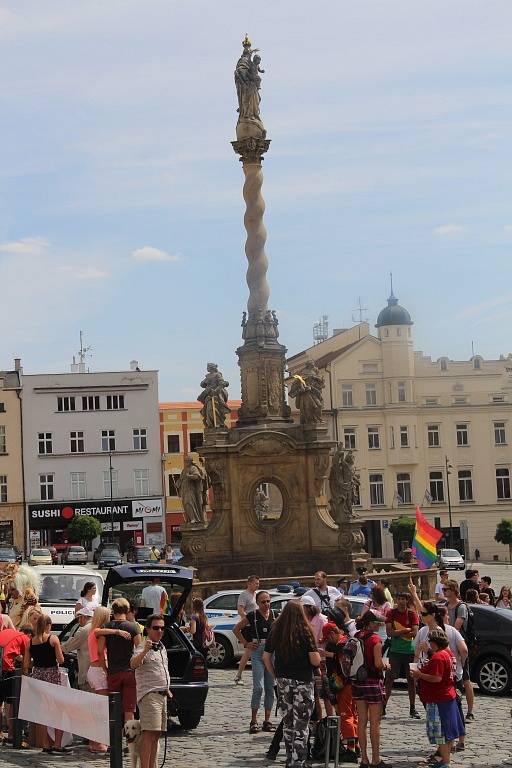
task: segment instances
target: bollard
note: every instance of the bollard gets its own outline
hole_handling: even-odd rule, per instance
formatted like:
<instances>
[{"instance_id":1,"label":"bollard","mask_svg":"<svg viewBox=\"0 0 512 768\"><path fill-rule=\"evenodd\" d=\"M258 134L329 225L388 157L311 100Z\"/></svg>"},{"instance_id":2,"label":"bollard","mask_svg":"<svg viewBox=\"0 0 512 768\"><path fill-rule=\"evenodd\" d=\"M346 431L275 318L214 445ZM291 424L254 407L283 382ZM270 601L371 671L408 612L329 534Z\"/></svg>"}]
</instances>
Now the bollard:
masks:
<instances>
[{"instance_id":1,"label":"bollard","mask_svg":"<svg viewBox=\"0 0 512 768\"><path fill-rule=\"evenodd\" d=\"M121 693L109 694L109 720L110 742L110 768L122 768L122 730L123 716L121 702Z\"/></svg>"},{"instance_id":2,"label":"bollard","mask_svg":"<svg viewBox=\"0 0 512 768\"><path fill-rule=\"evenodd\" d=\"M340 718L337 716L328 716L326 719L326 730L325 753L325 768L329 768L330 763L331 741L334 737L335 743L334 768L338 768L339 764L340 727Z\"/></svg>"},{"instance_id":3,"label":"bollard","mask_svg":"<svg viewBox=\"0 0 512 768\"><path fill-rule=\"evenodd\" d=\"M22 739L23 723L18 717L21 691L22 673L22 668L16 668L14 674L12 685L13 694L11 714L13 721L13 749L21 749L22 745Z\"/></svg>"}]
</instances>

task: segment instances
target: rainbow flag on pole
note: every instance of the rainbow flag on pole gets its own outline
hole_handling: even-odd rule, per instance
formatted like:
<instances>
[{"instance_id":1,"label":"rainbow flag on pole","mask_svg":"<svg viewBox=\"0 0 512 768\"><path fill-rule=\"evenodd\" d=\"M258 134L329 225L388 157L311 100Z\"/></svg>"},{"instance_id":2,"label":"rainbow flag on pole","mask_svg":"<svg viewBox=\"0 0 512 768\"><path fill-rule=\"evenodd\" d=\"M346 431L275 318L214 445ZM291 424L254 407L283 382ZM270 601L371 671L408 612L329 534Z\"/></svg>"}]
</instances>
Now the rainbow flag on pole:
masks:
<instances>
[{"instance_id":1,"label":"rainbow flag on pole","mask_svg":"<svg viewBox=\"0 0 512 768\"><path fill-rule=\"evenodd\" d=\"M416 508L416 523L412 549L416 557L419 569L423 570L431 567L435 561L437 556L437 543L443 534L430 524L424 517L418 505Z\"/></svg>"}]
</instances>

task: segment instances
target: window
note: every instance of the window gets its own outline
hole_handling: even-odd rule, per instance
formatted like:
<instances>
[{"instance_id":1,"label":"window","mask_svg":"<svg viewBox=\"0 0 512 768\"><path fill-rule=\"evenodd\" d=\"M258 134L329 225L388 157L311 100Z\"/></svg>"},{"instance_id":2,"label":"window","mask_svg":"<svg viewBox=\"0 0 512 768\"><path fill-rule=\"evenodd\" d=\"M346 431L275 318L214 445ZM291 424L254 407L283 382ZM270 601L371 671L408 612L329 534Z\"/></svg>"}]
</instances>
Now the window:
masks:
<instances>
[{"instance_id":1,"label":"window","mask_svg":"<svg viewBox=\"0 0 512 768\"><path fill-rule=\"evenodd\" d=\"M383 474L370 474L369 478L370 482L370 502L372 506L380 505L384 505L384 493Z\"/></svg>"},{"instance_id":2,"label":"window","mask_svg":"<svg viewBox=\"0 0 512 768\"><path fill-rule=\"evenodd\" d=\"M7 486L7 475L0 475L0 503L6 503L8 499Z\"/></svg>"},{"instance_id":3,"label":"window","mask_svg":"<svg viewBox=\"0 0 512 768\"><path fill-rule=\"evenodd\" d=\"M342 384L342 403L343 407L353 407L353 390L352 385L346 384Z\"/></svg>"},{"instance_id":4,"label":"window","mask_svg":"<svg viewBox=\"0 0 512 768\"><path fill-rule=\"evenodd\" d=\"M6 440L6 428L4 425L0 425L0 454L4 454L7 453Z\"/></svg>"},{"instance_id":5,"label":"window","mask_svg":"<svg viewBox=\"0 0 512 768\"><path fill-rule=\"evenodd\" d=\"M470 470L458 470L458 476L459 498L461 502L473 501L472 474Z\"/></svg>"},{"instance_id":6,"label":"window","mask_svg":"<svg viewBox=\"0 0 512 768\"><path fill-rule=\"evenodd\" d=\"M94 396L82 396L82 410L87 411L100 410L100 398L99 394Z\"/></svg>"},{"instance_id":7,"label":"window","mask_svg":"<svg viewBox=\"0 0 512 768\"><path fill-rule=\"evenodd\" d=\"M350 450L356 450L356 429L352 427L345 427L344 430L344 445L345 449Z\"/></svg>"},{"instance_id":8,"label":"window","mask_svg":"<svg viewBox=\"0 0 512 768\"><path fill-rule=\"evenodd\" d=\"M393 450L395 447L395 437L394 426L391 425L390 428L390 445Z\"/></svg>"},{"instance_id":9,"label":"window","mask_svg":"<svg viewBox=\"0 0 512 768\"><path fill-rule=\"evenodd\" d=\"M509 499L511 498L510 487L510 473L508 468L497 468L496 471L497 500Z\"/></svg>"},{"instance_id":10,"label":"window","mask_svg":"<svg viewBox=\"0 0 512 768\"><path fill-rule=\"evenodd\" d=\"M167 453L180 453L180 438L178 434L167 435Z\"/></svg>"},{"instance_id":11,"label":"window","mask_svg":"<svg viewBox=\"0 0 512 768\"><path fill-rule=\"evenodd\" d=\"M124 395L107 395L107 410L121 410L125 408L124 401Z\"/></svg>"},{"instance_id":12,"label":"window","mask_svg":"<svg viewBox=\"0 0 512 768\"><path fill-rule=\"evenodd\" d=\"M43 432L38 434L38 451L39 455L49 454L53 454L52 437L52 432Z\"/></svg>"},{"instance_id":13,"label":"window","mask_svg":"<svg viewBox=\"0 0 512 768\"><path fill-rule=\"evenodd\" d=\"M431 471L429 474L429 488L431 497L433 502L444 502L444 488L443 473L440 471Z\"/></svg>"},{"instance_id":14,"label":"window","mask_svg":"<svg viewBox=\"0 0 512 768\"><path fill-rule=\"evenodd\" d=\"M438 404L438 398L432 397L427 397L425 400L425 404L427 407L431 407L439 405Z\"/></svg>"},{"instance_id":15,"label":"window","mask_svg":"<svg viewBox=\"0 0 512 768\"><path fill-rule=\"evenodd\" d=\"M456 424L456 436L457 446L469 446L469 439L468 424Z\"/></svg>"},{"instance_id":16,"label":"window","mask_svg":"<svg viewBox=\"0 0 512 768\"><path fill-rule=\"evenodd\" d=\"M398 387L398 402L406 402L406 386L405 382L398 382L397 389Z\"/></svg>"},{"instance_id":17,"label":"window","mask_svg":"<svg viewBox=\"0 0 512 768\"><path fill-rule=\"evenodd\" d=\"M473 366L475 370L480 370L481 368L482 357L476 356L473 360Z\"/></svg>"},{"instance_id":18,"label":"window","mask_svg":"<svg viewBox=\"0 0 512 768\"><path fill-rule=\"evenodd\" d=\"M494 422L494 439L496 445L501 445L506 444L506 439L505 422Z\"/></svg>"},{"instance_id":19,"label":"window","mask_svg":"<svg viewBox=\"0 0 512 768\"><path fill-rule=\"evenodd\" d=\"M428 447L440 447L440 431L438 425L428 425L427 427Z\"/></svg>"},{"instance_id":20,"label":"window","mask_svg":"<svg viewBox=\"0 0 512 768\"><path fill-rule=\"evenodd\" d=\"M467 397L465 396L455 396L453 400L453 404L456 405L463 405L467 404Z\"/></svg>"},{"instance_id":21,"label":"window","mask_svg":"<svg viewBox=\"0 0 512 768\"><path fill-rule=\"evenodd\" d=\"M133 428L133 446L134 450L147 450L147 428Z\"/></svg>"},{"instance_id":22,"label":"window","mask_svg":"<svg viewBox=\"0 0 512 768\"><path fill-rule=\"evenodd\" d=\"M448 369L448 360L445 358L441 358L440 363L440 370L443 371L447 371Z\"/></svg>"},{"instance_id":23,"label":"window","mask_svg":"<svg viewBox=\"0 0 512 768\"><path fill-rule=\"evenodd\" d=\"M363 363L362 365L362 369L363 373L377 373L378 371L378 364L376 363Z\"/></svg>"},{"instance_id":24,"label":"window","mask_svg":"<svg viewBox=\"0 0 512 768\"><path fill-rule=\"evenodd\" d=\"M379 427L368 427L368 445L369 449L380 449L380 440Z\"/></svg>"},{"instance_id":25,"label":"window","mask_svg":"<svg viewBox=\"0 0 512 768\"><path fill-rule=\"evenodd\" d=\"M190 451L193 452L197 451L203 444L203 433L199 432L197 433L191 432L189 437L190 445Z\"/></svg>"},{"instance_id":26,"label":"window","mask_svg":"<svg viewBox=\"0 0 512 768\"><path fill-rule=\"evenodd\" d=\"M376 391L376 384L365 384L366 398L366 405L370 406L374 406L377 404Z\"/></svg>"},{"instance_id":27,"label":"window","mask_svg":"<svg viewBox=\"0 0 512 768\"><path fill-rule=\"evenodd\" d=\"M71 497L76 500L80 499L84 499L87 497L86 488L86 472L70 472L71 484Z\"/></svg>"},{"instance_id":28,"label":"window","mask_svg":"<svg viewBox=\"0 0 512 768\"><path fill-rule=\"evenodd\" d=\"M112 498L119 496L118 470L112 468L111 472L112 476L112 493L111 491L110 472L110 468L103 471L103 483L104 497L109 499L112 495Z\"/></svg>"},{"instance_id":29,"label":"window","mask_svg":"<svg viewBox=\"0 0 512 768\"><path fill-rule=\"evenodd\" d=\"M83 453L85 450L84 431L71 431L70 434L70 447L71 453Z\"/></svg>"},{"instance_id":30,"label":"window","mask_svg":"<svg viewBox=\"0 0 512 768\"><path fill-rule=\"evenodd\" d=\"M173 473L168 475L168 481L169 497L177 497L179 496L177 487L177 483L180 476L180 473Z\"/></svg>"},{"instance_id":31,"label":"window","mask_svg":"<svg viewBox=\"0 0 512 768\"><path fill-rule=\"evenodd\" d=\"M408 504L412 503L411 484L410 473L397 473L397 496L399 501L404 504Z\"/></svg>"},{"instance_id":32,"label":"window","mask_svg":"<svg viewBox=\"0 0 512 768\"><path fill-rule=\"evenodd\" d=\"M46 501L54 499L54 474L41 474L39 477L40 493L40 497L41 501Z\"/></svg>"},{"instance_id":33,"label":"window","mask_svg":"<svg viewBox=\"0 0 512 768\"><path fill-rule=\"evenodd\" d=\"M102 430L101 435L101 450L105 452L115 451L116 449L115 430Z\"/></svg>"},{"instance_id":34,"label":"window","mask_svg":"<svg viewBox=\"0 0 512 768\"><path fill-rule=\"evenodd\" d=\"M494 403L501 403L505 402L505 395L503 394L493 394L491 397L491 402Z\"/></svg>"},{"instance_id":35,"label":"window","mask_svg":"<svg viewBox=\"0 0 512 768\"><path fill-rule=\"evenodd\" d=\"M4 402L0 402L0 413L5 413L5 406Z\"/></svg>"},{"instance_id":36,"label":"window","mask_svg":"<svg viewBox=\"0 0 512 768\"><path fill-rule=\"evenodd\" d=\"M136 496L145 496L149 495L149 469L134 469L135 493Z\"/></svg>"},{"instance_id":37,"label":"window","mask_svg":"<svg viewBox=\"0 0 512 768\"><path fill-rule=\"evenodd\" d=\"M64 412L75 411L75 396L63 396L57 398L57 406L59 412Z\"/></svg>"},{"instance_id":38,"label":"window","mask_svg":"<svg viewBox=\"0 0 512 768\"><path fill-rule=\"evenodd\" d=\"M400 447L409 447L409 443L408 426L400 426Z\"/></svg>"}]
</instances>

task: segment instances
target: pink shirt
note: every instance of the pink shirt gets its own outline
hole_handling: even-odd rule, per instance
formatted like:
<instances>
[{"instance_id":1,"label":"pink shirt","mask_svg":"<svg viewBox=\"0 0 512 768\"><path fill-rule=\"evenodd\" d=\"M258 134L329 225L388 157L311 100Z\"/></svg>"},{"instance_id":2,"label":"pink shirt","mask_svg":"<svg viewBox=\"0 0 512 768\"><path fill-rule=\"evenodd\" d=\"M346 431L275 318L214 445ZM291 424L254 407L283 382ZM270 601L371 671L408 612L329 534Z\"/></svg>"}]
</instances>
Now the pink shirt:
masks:
<instances>
[{"instance_id":1,"label":"pink shirt","mask_svg":"<svg viewBox=\"0 0 512 768\"><path fill-rule=\"evenodd\" d=\"M314 616L309 622L316 642L318 646L322 645L322 630L323 626L327 623L328 619L325 615L320 613Z\"/></svg>"},{"instance_id":2,"label":"pink shirt","mask_svg":"<svg viewBox=\"0 0 512 768\"><path fill-rule=\"evenodd\" d=\"M98 643L97 629L90 632L88 636L88 646L90 659L91 663L95 663L100 660L99 656Z\"/></svg>"}]
</instances>

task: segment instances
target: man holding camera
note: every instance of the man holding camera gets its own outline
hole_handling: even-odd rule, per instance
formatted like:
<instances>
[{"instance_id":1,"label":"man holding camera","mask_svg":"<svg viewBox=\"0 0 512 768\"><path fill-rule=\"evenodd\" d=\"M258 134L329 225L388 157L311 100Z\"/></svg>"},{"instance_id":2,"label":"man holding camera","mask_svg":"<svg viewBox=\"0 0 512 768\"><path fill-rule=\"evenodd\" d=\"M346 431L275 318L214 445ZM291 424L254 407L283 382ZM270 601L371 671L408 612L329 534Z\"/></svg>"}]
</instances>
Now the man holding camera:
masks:
<instances>
[{"instance_id":1,"label":"man holding camera","mask_svg":"<svg viewBox=\"0 0 512 768\"><path fill-rule=\"evenodd\" d=\"M131 660L130 665L135 671L137 706L138 705L142 735L140 752L141 768L155 768L158 749L158 743L161 733L167 731L167 697L171 698L167 651L162 642L162 637L165 630L164 616L158 614L152 614L146 621L147 640L135 649L135 653Z\"/></svg>"}]
</instances>

